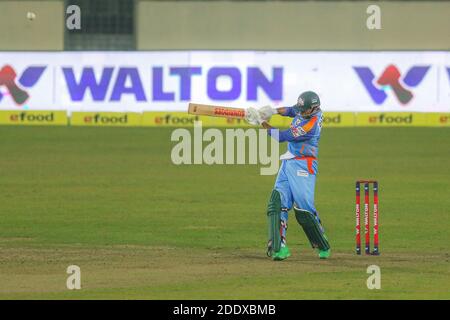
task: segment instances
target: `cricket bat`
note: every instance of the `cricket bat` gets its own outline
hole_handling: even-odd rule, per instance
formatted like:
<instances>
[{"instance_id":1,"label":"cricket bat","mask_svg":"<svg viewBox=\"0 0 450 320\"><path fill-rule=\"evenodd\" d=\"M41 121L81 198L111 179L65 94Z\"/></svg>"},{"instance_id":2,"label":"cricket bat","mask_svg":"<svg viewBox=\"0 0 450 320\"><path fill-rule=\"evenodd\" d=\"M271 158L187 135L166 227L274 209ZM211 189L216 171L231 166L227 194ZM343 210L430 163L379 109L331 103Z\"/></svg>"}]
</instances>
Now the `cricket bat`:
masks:
<instances>
[{"instance_id":1,"label":"cricket bat","mask_svg":"<svg viewBox=\"0 0 450 320\"><path fill-rule=\"evenodd\" d=\"M245 117L246 111L242 108L234 108L222 106L212 105L189 103L188 114L201 115L229 118L242 119L246 118Z\"/></svg>"}]
</instances>

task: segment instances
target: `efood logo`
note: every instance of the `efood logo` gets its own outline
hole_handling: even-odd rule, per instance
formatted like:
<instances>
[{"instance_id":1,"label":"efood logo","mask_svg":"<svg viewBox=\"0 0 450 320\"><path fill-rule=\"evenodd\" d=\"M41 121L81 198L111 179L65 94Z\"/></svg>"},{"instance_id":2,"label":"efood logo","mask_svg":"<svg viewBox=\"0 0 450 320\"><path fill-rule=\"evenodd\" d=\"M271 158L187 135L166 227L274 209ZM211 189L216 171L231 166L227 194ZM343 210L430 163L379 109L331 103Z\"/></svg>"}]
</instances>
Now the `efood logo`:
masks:
<instances>
[{"instance_id":1,"label":"efood logo","mask_svg":"<svg viewBox=\"0 0 450 320\"><path fill-rule=\"evenodd\" d=\"M407 87L412 88L418 86L422 81L429 70L430 66L415 66L411 67L403 78L400 72L396 66L391 64L386 68L378 79L374 82L375 76L369 67L353 67L374 102L379 105L383 103L387 97L386 91L392 90L401 104L406 105L412 100L413 94Z\"/></svg>"},{"instance_id":2,"label":"efood logo","mask_svg":"<svg viewBox=\"0 0 450 320\"><path fill-rule=\"evenodd\" d=\"M185 125L189 124L193 124L196 122L194 121L199 121L199 117L198 116L192 117L179 117L173 116L170 114L168 114L162 117L156 117L154 120L156 125L169 124L181 124Z\"/></svg>"},{"instance_id":3,"label":"efood logo","mask_svg":"<svg viewBox=\"0 0 450 320\"><path fill-rule=\"evenodd\" d=\"M0 70L0 103L4 96L10 96L16 104L20 106L24 104L29 98L29 93L23 88L30 88L34 86L38 81L41 77L46 68L45 66L34 66L26 68L21 75L19 79L17 79L17 75L15 70L9 65L4 65Z\"/></svg>"},{"instance_id":4,"label":"efood logo","mask_svg":"<svg viewBox=\"0 0 450 320\"><path fill-rule=\"evenodd\" d=\"M84 122L88 124L93 124L91 123L98 124L127 124L128 122L128 115L126 114L119 116L100 114L99 115L98 113L93 116L88 116L84 117Z\"/></svg>"}]
</instances>

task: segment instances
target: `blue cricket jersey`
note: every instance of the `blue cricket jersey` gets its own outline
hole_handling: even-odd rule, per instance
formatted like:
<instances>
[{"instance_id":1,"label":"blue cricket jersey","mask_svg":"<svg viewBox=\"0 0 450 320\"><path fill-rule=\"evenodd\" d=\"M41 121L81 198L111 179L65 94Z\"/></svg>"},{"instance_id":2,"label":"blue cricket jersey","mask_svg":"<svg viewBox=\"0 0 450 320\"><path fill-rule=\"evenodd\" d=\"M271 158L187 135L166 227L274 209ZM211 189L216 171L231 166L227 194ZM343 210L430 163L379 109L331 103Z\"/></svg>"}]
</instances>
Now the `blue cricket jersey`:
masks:
<instances>
[{"instance_id":1,"label":"blue cricket jersey","mask_svg":"<svg viewBox=\"0 0 450 320\"><path fill-rule=\"evenodd\" d=\"M297 157L312 157L317 158L318 154L318 144L320 139L323 117L322 111L320 111L310 118L306 119L299 114L297 115L292 107L286 107L286 113L281 115L293 118L289 129L285 130L280 130L278 140L280 142L288 141L288 151ZM273 137L273 129L269 129L267 133Z\"/></svg>"}]
</instances>

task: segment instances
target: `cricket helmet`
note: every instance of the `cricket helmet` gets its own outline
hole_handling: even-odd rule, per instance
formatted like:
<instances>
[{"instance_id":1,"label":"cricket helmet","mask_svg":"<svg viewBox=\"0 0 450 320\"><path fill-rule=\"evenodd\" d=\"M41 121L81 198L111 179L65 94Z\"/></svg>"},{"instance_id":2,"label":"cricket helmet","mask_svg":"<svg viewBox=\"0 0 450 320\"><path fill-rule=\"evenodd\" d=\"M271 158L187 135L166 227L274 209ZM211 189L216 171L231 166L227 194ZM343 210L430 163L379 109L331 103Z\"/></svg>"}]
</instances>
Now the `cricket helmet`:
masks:
<instances>
[{"instance_id":1,"label":"cricket helmet","mask_svg":"<svg viewBox=\"0 0 450 320\"><path fill-rule=\"evenodd\" d=\"M320 101L319 96L314 92L310 91L306 91L299 95L297 102L293 107L296 113L300 113L302 114L306 112L311 109L318 109L320 106Z\"/></svg>"}]
</instances>

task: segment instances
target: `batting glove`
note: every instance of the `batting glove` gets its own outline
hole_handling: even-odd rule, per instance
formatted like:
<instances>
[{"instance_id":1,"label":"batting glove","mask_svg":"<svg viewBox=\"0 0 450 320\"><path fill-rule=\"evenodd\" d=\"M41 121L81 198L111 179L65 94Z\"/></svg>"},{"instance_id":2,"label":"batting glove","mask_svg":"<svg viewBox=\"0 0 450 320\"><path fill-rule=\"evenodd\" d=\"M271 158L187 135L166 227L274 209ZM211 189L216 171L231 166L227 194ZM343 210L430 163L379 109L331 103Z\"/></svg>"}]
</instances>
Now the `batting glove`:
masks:
<instances>
[{"instance_id":1,"label":"batting glove","mask_svg":"<svg viewBox=\"0 0 450 320\"><path fill-rule=\"evenodd\" d=\"M247 109L246 110L245 119L249 124L256 125L260 124L264 121L261 117L257 109L251 107Z\"/></svg>"},{"instance_id":2,"label":"batting glove","mask_svg":"<svg viewBox=\"0 0 450 320\"><path fill-rule=\"evenodd\" d=\"M263 121L269 121L273 115L278 113L276 109L271 107L272 106L265 106L258 109L258 112L260 116Z\"/></svg>"}]
</instances>

